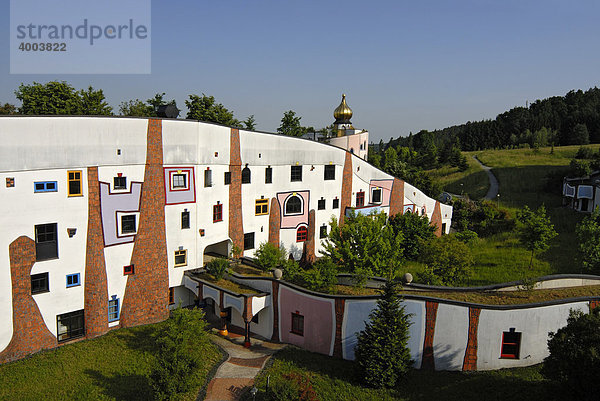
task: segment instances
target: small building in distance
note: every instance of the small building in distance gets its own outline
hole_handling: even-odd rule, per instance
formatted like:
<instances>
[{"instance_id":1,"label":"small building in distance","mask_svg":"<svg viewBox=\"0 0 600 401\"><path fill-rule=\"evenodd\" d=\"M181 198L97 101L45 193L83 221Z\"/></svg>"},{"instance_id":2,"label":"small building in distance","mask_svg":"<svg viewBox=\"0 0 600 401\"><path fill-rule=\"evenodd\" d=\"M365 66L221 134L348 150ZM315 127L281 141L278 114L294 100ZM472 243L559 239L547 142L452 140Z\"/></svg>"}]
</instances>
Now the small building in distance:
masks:
<instances>
[{"instance_id":1,"label":"small building in distance","mask_svg":"<svg viewBox=\"0 0 600 401\"><path fill-rule=\"evenodd\" d=\"M577 177L565 177L563 180L563 187L562 191L563 201L563 205L580 212L586 212L591 213L596 207L600 206L600 171L593 171L589 176Z\"/></svg>"}]
</instances>

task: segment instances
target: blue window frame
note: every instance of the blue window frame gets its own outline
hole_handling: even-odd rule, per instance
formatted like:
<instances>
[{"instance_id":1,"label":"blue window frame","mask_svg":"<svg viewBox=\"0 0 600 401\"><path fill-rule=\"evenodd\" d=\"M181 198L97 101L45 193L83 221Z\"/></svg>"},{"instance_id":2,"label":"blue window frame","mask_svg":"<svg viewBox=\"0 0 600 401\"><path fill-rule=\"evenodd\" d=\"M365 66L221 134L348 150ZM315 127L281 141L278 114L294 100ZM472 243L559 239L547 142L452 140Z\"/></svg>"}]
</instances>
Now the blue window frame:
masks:
<instances>
[{"instance_id":1,"label":"blue window frame","mask_svg":"<svg viewBox=\"0 0 600 401\"><path fill-rule=\"evenodd\" d=\"M35 193L42 192L57 192L57 181L44 181L42 182L34 182L34 191Z\"/></svg>"},{"instance_id":2,"label":"blue window frame","mask_svg":"<svg viewBox=\"0 0 600 401\"><path fill-rule=\"evenodd\" d=\"M119 320L119 299L114 297L108 302L108 321L111 322Z\"/></svg>"},{"instance_id":3,"label":"blue window frame","mask_svg":"<svg viewBox=\"0 0 600 401\"><path fill-rule=\"evenodd\" d=\"M80 281L80 273L76 273L74 274L70 274L66 276L66 286L67 288L71 287L78 286L81 284Z\"/></svg>"}]
</instances>

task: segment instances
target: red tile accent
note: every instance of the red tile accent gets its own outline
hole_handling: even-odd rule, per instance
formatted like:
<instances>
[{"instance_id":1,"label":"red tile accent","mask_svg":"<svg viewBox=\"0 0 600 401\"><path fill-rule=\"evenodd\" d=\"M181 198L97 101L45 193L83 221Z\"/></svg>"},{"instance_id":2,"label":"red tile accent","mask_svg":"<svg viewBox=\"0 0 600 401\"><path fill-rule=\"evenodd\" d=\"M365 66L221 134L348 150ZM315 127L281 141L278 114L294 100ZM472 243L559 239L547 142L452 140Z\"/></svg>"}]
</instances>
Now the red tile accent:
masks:
<instances>
[{"instance_id":1,"label":"red tile accent","mask_svg":"<svg viewBox=\"0 0 600 401\"><path fill-rule=\"evenodd\" d=\"M435 330L436 319L438 306L437 302L426 301L425 335L424 339L421 369L435 370L435 365L433 347L433 342Z\"/></svg>"},{"instance_id":2,"label":"red tile accent","mask_svg":"<svg viewBox=\"0 0 600 401\"><path fill-rule=\"evenodd\" d=\"M279 317L278 304L279 282L275 280L272 283L272 290L271 294L272 298L273 314L273 331L271 341L279 342Z\"/></svg>"},{"instance_id":3,"label":"red tile accent","mask_svg":"<svg viewBox=\"0 0 600 401\"><path fill-rule=\"evenodd\" d=\"M88 218L84 293L84 309L86 332L87 337L92 338L105 334L108 330L108 297L107 280L104 253L104 241L100 211L100 201L98 175L98 167L89 167L87 171L88 179Z\"/></svg>"},{"instance_id":4,"label":"red tile accent","mask_svg":"<svg viewBox=\"0 0 600 401\"><path fill-rule=\"evenodd\" d=\"M441 209L440 202L436 201L435 207L431 219L430 224L436 227L434 234L439 238L442 234L442 222Z\"/></svg>"},{"instance_id":5,"label":"red tile accent","mask_svg":"<svg viewBox=\"0 0 600 401\"><path fill-rule=\"evenodd\" d=\"M280 243L280 237L281 215L280 206L277 198L273 197L271 200L270 208L269 221L269 243L279 247Z\"/></svg>"},{"instance_id":6,"label":"red tile accent","mask_svg":"<svg viewBox=\"0 0 600 401\"><path fill-rule=\"evenodd\" d=\"M341 298L335 298L335 310L336 322L335 320L336 327L333 357L343 358L342 343L342 326L345 307L345 299Z\"/></svg>"},{"instance_id":7,"label":"red tile accent","mask_svg":"<svg viewBox=\"0 0 600 401\"><path fill-rule=\"evenodd\" d=\"M135 265L136 273L127 277L127 282L121 312L120 322L122 327L128 327L156 322L164 320L169 317L168 304L169 285L168 280L168 258L166 246L165 221L165 201L162 144L162 120L148 119L148 126L146 165L140 205L140 222L130 263Z\"/></svg>"},{"instance_id":8,"label":"red tile accent","mask_svg":"<svg viewBox=\"0 0 600 401\"><path fill-rule=\"evenodd\" d=\"M600 307L600 300L592 300L589 302L589 306L590 312L594 309L598 307Z\"/></svg>"},{"instance_id":9,"label":"red tile accent","mask_svg":"<svg viewBox=\"0 0 600 401\"><path fill-rule=\"evenodd\" d=\"M343 223L346 208L351 206L352 186L353 171L352 170L352 156L350 152L346 152L345 160L342 178L342 185L340 205L340 212L339 225L342 225Z\"/></svg>"},{"instance_id":10,"label":"red tile accent","mask_svg":"<svg viewBox=\"0 0 600 401\"><path fill-rule=\"evenodd\" d=\"M394 178L390 199L390 215L403 214L404 190L404 181L398 178Z\"/></svg>"},{"instance_id":11,"label":"red tile accent","mask_svg":"<svg viewBox=\"0 0 600 401\"><path fill-rule=\"evenodd\" d=\"M465 371L477 371L477 352L478 346L477 342L479 317L481 310L480 308L469 307L469 326L467 347L465 353L462 370Z\"/></svg>"},{"instance_id":12,"label":"red tile accent","mask_svg":"<svg viewBox=\"0 0 600 401\"><path fill-rule=\"evenodd\" d=\"M13 321L13 332L11 340L7 346L0 354L0 363L16 360L45 349L57 347L57 339L46 326L36 303L31 294L31 279L30 275L31 269L36 260L35 241L25 236L21 236L9 245L9 255L11 272Z\"/></svg>"},{"instance_id":13,"label":"red tile accent","mask_svg":"<svg viewBox=\"0 0 600 401\"><path fill-rule=\"evenodd\" d=\"M243 250L244 237L242 211L241 180L241 158L240 149L239 130L231 127L230 140L230 161L229 170L231 173L231 183L229 186L229 235L234 245Z\"/></svg>"}]
</instances>

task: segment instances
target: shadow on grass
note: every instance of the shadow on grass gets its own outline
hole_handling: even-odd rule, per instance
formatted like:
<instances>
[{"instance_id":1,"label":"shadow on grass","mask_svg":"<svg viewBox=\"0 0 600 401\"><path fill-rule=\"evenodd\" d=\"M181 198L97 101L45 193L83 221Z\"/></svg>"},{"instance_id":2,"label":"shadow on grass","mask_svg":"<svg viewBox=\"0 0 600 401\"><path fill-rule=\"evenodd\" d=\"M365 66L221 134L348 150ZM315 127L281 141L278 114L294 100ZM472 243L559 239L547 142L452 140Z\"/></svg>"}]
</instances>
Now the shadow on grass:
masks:
<instances>
[{"instance_id":1,"label":"shadow on grass","mask_svg":"<svg viewBox=\"0 0 600 401\"><path fill-rule=\"evenodd\" d=\"M119 330L115 332L115 336L126 343L128 348L129 348L144 352L155 353L157 349L156 342L153 335L160 330L160 323L159 326L155 325L147 325L133 328L127 331Z\"/></svg>"},{"instance_id":2,"label":"shadow on grass","mask_svg":"<svg viewBox=\"0 0 600 401\"><path fill-rule=\"evenodd\" d=\"M151 400L153 396L148 376L137 374L124 374L118 373L113 376L107 376L98 371L90 369L86 369L84 373L93 380L95 386L102 389L104 394L117 400L133 400Z\"/></svg>"}]
</instances>

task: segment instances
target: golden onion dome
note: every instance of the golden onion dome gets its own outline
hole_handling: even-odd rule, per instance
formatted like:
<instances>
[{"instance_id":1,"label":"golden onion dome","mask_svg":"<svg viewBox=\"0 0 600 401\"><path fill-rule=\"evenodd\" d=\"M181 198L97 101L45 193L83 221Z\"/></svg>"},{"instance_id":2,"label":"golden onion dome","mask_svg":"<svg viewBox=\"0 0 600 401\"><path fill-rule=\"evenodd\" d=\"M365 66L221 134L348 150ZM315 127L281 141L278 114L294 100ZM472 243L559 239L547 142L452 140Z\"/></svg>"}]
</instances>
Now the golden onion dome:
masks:
<instances>
[{"instance_id":1,"label":"golden onion dome","mask_svg":"<svg viewBox=\"0 0 600 401\"><path fill-rule=\"evenodd\" d=\"M353 113L350 107L347 105L346 100L346 96L344 93L342 96L342 100L339 106L335 109L333 114L335 119L336 119L336 122L340 122L349 123L349 122L352 117Z\"/></svg>"}]
</instances>

